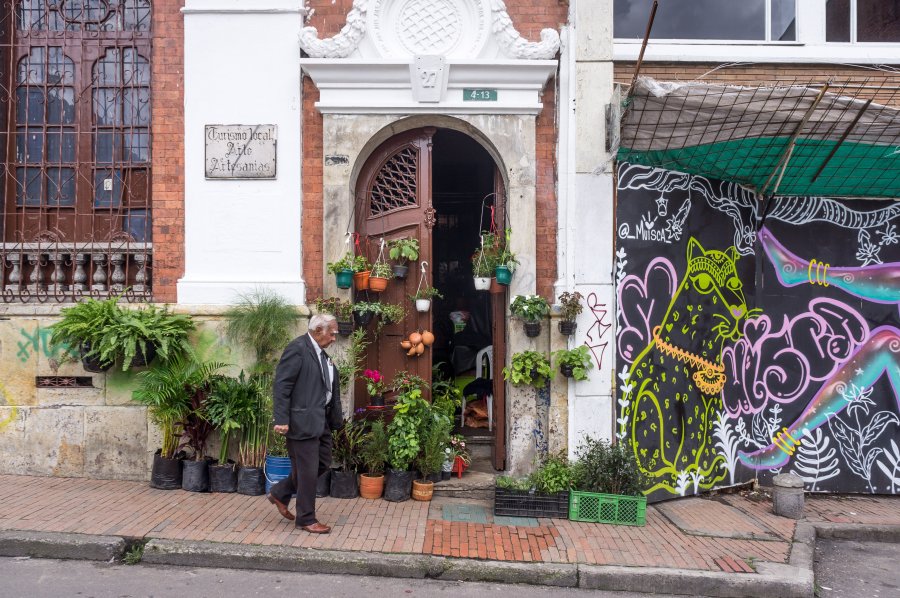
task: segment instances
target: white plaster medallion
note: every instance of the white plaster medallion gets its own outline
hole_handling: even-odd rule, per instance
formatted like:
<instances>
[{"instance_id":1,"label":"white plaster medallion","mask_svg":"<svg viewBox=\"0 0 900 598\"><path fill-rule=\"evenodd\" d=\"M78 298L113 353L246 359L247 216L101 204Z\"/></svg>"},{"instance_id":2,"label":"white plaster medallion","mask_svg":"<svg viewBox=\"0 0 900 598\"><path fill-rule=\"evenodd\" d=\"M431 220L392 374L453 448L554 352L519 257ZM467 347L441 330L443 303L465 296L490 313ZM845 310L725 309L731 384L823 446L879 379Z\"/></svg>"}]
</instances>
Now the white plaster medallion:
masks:
<instances>
[{"instance_id":1,"label":"white plaster medallion","mask_svg":"<svg viewBox=\"0 0 900 598\"><path fill-rule=\"evenodd\" d=\"M399 9L398 19L396 23L397 37L411 54L445 54L457 44L460 38L463 24L458 5L446 0L407 0Z\"/></svg>"}]
</instances>

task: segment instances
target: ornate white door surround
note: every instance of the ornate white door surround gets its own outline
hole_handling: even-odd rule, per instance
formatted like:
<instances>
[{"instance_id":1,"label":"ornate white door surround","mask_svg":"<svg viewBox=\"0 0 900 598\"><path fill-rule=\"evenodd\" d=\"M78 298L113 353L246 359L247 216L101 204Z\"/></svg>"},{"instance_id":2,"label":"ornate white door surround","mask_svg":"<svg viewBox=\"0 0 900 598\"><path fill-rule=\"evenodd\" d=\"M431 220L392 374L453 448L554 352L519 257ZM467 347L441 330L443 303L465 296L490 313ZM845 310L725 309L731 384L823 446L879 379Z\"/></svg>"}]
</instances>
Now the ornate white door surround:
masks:
<instances>
[{"instance_id":1,"label":"ornate white door surround","mask_svg":"<svg viewBox=\"0 0 900 598\"><path fill-rule=\"evenodd\" d=\"M537 114L541 108L539 95L548 78L556 69L557 61L553 59L560 47L559 33L551 29L542 30L539 43L525 40L513 26L502 0L355 0L342 31L332 38L320 39L314 27L305 27L300 34L300 47L308 58L300 59L303 70L311 76L320 91L319 110L324 113L405 113L420 112L450 114Z\"/></svg>"},{"instance_id":2,"label":"ornate white door surround","mask_svg":"<svg viewBox=\"0 0 900 598\"><path fill-rule=\"evenodd\" d=\"M414 128L429 126L459 130L483 145L503 173L513 234L511 248L521 261L510 294L533 294L536 289L535 249L536 153L536 115L541 111L540 92L557 66L558 32L544 29L539 42L528 42L516 32L501 0L355 0L343 30L333 38L319 39L315 28L307 27L300 34L300 46L308 58L300 58L302 69L311 77L321 93L317 108L323 113L323 279L325 296L340 295L333 278L324 272L325 263L337 260L347 249L346 227L353 222L354 190L362 166L379 145L392 136ZM536 449L531 433L539 417L533 391L512 387L507 390L507 426L506 433L507 470L515 472L529 468ZM511 326L507 343L508 354L534 347L519 329ZM462 97L465 89L485 91L473 100Z\"/></svg>"}]
</instances>

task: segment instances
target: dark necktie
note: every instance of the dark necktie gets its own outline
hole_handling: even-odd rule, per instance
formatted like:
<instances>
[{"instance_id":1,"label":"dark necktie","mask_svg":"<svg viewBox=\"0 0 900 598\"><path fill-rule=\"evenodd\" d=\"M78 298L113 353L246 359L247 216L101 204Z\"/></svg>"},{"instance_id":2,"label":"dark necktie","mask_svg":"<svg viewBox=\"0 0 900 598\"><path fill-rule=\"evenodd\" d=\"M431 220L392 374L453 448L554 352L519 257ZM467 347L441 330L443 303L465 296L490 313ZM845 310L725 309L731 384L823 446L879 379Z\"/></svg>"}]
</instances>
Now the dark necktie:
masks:
<instances>
[{"instance_id":1,"label":"dark necktie","mask_svg":"<svg viewBox=\"0 0 900 598\"><path fill-rule=\"evenodd\" d=\"M320 351L320 358L323 376L323 378L326 384L326 387L330 387L329 373L328 356L324 351Z\"/></svg>"}]
</instances>

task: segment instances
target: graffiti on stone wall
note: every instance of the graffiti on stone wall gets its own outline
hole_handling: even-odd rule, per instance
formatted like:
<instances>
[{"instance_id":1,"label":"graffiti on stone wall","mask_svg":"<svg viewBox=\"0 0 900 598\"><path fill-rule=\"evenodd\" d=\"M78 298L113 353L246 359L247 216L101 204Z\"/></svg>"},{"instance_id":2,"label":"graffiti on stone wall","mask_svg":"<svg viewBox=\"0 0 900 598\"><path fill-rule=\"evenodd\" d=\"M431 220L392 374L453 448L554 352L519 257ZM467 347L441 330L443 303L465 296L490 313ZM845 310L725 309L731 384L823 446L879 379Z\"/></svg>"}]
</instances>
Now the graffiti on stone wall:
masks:
<instances>
[{"instance_id":1,"label":"graffiti on stone wall","mask_svg":"<svg viewBox=\"0 0 900 598\"><path fill-rule=\"evenodd\" d=\"M612 326L609 320L609 310L608 305L599 301L596 293L592 292L587 297L586 302L594 321L587 330L585 343L591 352L597 365L598 371L602 370L604 355L608 347L609 342L606 338Z\"/></svg>"},{"instance_id":2,"label":"graffiti on stone wall","mask_svg":"<svg viewBox=\"0 0 900 598\"><path fill-rule=\"evenodd\" d=\"M900 489L900 319L896 308L900 303L900 203L804 198L778 198L766 209L766 227L751 226L761 216L751 192L730 183L627 164L620 171L617 219L624 224L662 215L661 204L684 207L680 237L625 234L648 228L619 228L616 256L618 390L616 431L619 440L630 443L641 466L654 480L648 495L652 500L695 493L719 486L790 471L803 478L809 491L896 492Z\"/></svg>"},{"instance_id":3,"label":"graffiti on stone wall","mask_svg":"<svg viewBox=\"0 0 900 598\"><path fill-rule=\"evenodd\" d=\"M62 344L56 345L51 345L50 340L52 333L52 329L35 326L31 331L24 328L19 329L20 338L17 342L17 358L22 362L26 362L34 357L41 355L50 359L60 359L64 357L69 357L74 358L78 355L76 350Z\"/></svg>"}]
</instances>

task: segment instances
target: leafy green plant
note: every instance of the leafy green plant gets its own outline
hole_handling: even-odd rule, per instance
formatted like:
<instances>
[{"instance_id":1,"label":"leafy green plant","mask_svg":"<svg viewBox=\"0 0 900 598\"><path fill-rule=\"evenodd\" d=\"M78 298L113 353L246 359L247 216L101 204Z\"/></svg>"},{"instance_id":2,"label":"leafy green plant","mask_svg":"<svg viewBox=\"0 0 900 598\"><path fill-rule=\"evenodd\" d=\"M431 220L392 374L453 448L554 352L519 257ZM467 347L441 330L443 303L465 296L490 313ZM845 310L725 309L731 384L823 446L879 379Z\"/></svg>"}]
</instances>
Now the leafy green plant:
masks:
<instances>
[{"instance_id":1,"label":"leafy green plant","mask_svg":"<svg viewBox=\"0 0 900 598\"><path fill-rule=\"evenodd\" d=\"M289 457L286 445L286 438L284 435L276 433L271 429L274 422L270 421L267 431L268 436L266 446L266 454L273 457Z\"/></svg>"},{"instance_id":2,"label":"leafy green plant","mask_svg":"<svg viewBox=\"0 0 900 598\"><path fill-rule=\"evenodd\" d=\"M383 474L389 451L389 443L388 434L383 419L379 419L372 422L362 441L360 452L360 458L368 473L372 475L378 475Z\"/></svg>"},{"instance_id":3,"label":"leafy green plant","mask_svg":"<svg viewBox=\"0 0 900 598\"><path fill-rule=\"evenodd\" d=\"M432 383L432 410L452 420L456 411L462 405L462 392L456 385L449 381L440 380Z\"/></svg>"},{"instance_id":4,"label":"leafy green plant","mask_svg":"<svg viewBox=\"0 0 900 598\"><path fill-rule=\"evenodd\" d=\"M519 264L519 261L516 255L507 248L504 248L500 254L497 261L497 266L506 266L509 270L514 272Z\"/></svg>"},{"instance_id":5,"label":"leafy green plant","mask_svg":"<svg viewBox=\"0 0 900 598\"><path fill-rule=\"evenodd\" d=\"M101 339L104 331L118 319L120 309L117 304L118 297L111 297L102 301L88 298L70 307L62 308L61 313L61 319L51 326L52 334L50 340L51 346L62 346L76 351L82 349L85 357L98 357L101 349ZM110 365L112 361L107 361L104 366Z\"/></svg>"},{"instance_id":6,"label":"leafy green plant","mask_svg":"<svg viewBox=\"0 0 900 598\"><path fill-rule=\"evenodd\" d=\"M513 300L510 308L512 313L527 322L539 322L549 314L549 305L545 299L539 295L516 295Z\"/></svg>"},{"instance_id":7,"label":"leafy green plant","mask_svg":"<svg viewBox=\"0 0 900 598\"><path fill-rule=\"evenodd\" d=\"M585 381L588 377L586 372L594 367L594 363L589 349L587 345L581 345L572 350L560 349L552 354L557 363L558 367L568 366L572 368L572 377L578 381Z\"/></svg>"},{"instance_id":8,"label":"leafy green plant","mask_svg":"<svg viewBox=\"0 0 900 598\"><path fill-rule=\"evenodd\" d=\"M344 352L333 359L338 370L340 383L341 388L348 388L353 377L359 373L362 368L363 361L365 357L365 348L370 344L366 339L366 334L364 329L361 328L353 331L349 337L349 341Z\"/></svg>"},{"instance_id":9,"label":"leafy green plant","mask_svg":"<svg viewBox=\"0 0 900 598\"><path fill-rule=\"evenodd\" d=\"M372 265L366 256L360 254L353 257L352 262L352 268L354 272L361 272L368 271L372 269Z\"/></svg>"},{"instance_id":10,"label":"leafy green plant","mask_svg":"<svg viewBox=\"0 0 900 598\"><path fill-rule=\"evenodd\" d=\"M530 485L538 492L550 494L569 490L572 486L573 478L572 468L564 451L548 456L542 464L528 478Z\"/></svg>"},{"instance_id":11,"label":"leafy green plant","mask_svg":"<svg viewBox=\"0 0 900 598\"><path fill-rule=\"evenodd\" d=\"M226 336L233 342L239 343L249 348L254 352L256 363L251 370L255 373L265 373L274 372L277 357L292 338L295 327L299 318L299 313L285 298L268 289L261 289L238 297L238 302L225 313L226 324Z\"/></svg>"},{"instance_id":12,"label":"leafy green plant","mask_svg":"<svg viewBox=\"0 0 900 598\"><path fill-rule=\"evenodd\" d=\"M488 278L493 275L495 267L490 262L482 249L478 249L472 256L472 269L474 277L484 278Z\"/></svg>"},{"instance_id":13,"label":"leafy green plant","mask_svg":"<svg viewBox=\"0 0 900 598\"><path fill-rule=\"evenodd\" d=\"M184 353L190 349L188 333L196 328L190 316L170 313L167 307L160 308L152 304L135 310L119 309L115 320L107 325L96 344L101 362L114 361L121 358L123 372L128 370L138 353L147 357L152 346L162 361L166 361L176 354Z\"/></svg>"},{"instance_id":14,"label":"leafy green plant","mask_svg":"<svg viewBox=\"0 0 900 598\"><path fill-rule=\"evenodd\" d=\"M353 311L359 315L370 313L378 318L374 331L376 335L379 334L385 325L392 324L399 322L405 317L405 310L403 306L390 303L360 301L353 305Z\"/></svg>"},{"instance_id":15,"label":"leafy green plant","mask_svg":"<svg viewBox=\"0 0 900 598\"><path fill-rule=\"evenodd\" d=\"M390 264L384 261L379 261L373 265L370 276L372 277L389 279L393 278L393 272L391 268Z\"/></svg>"},{"instance_id":16,"label":"leafy green plant","mask_svg":"<svg viewBox=\"0 0 900 598\"><path fill-rule=\"evenodd\" d=\"M124 565L135 565L141 562L145 546L145 542L136 542L124 553L123 558Z\"/></svg>"},{"instance_id":17,"label":"leafy green plant","mask_svg":"<svg viewBox=\"0 0 900 598\"><path fill-rule=\"evenodd\" d=\"M582 313L583 309L582 301L584 298L578 291L570 292L566 291L559 295L558 301L561 308L562 318L567 321L575 321L578 315Z\"/></svg>"},{"instance_id":18,"label":"leafy green plant","mask_svg":"<svg viewBox=\"0 0 900 598\"><path fill-rule=\"evenodd\" d=\"M573 480L573 487L577 490L600 493L635 496L640 496L649 485L646 476L640 471L632 451L623 443L612 445L608 441L585 437L576 450L576 460L572 468Z\"/></svg>"},{"instance_id":19,"label":"leafy green plant","mask_svg":"<svg viewBox=\"0 0 900 598\"><path fill-rule=\"evenodd\" d=\"M510 476L500 476L495 479L495 484L498 488L517 491L529 491L531 487L530 481L526 478L514 478Z\"/></svg>"},{"instance_id":20,"label":"leafy green plant","mask_svg":"<svg viewBox=\"0 0 900 598\"><path fill-rule=\"evenodd\" d=\"M510 366L503 368L503 375L506 380L518 385L531 385L537 388L543 388L552 373L549 360L545 354L530 350L513 354Z\"/></svg>"},{"instance_id":21,"label":"leafy green plant","mask_svg":"<svg viewBox=\"0 0 900 598\"><path fill-rule=\"evenodd\" d=\"M388 426L388 462L393 469L407 471L421 450L421 432L424 416L427 415L428 403L422 397L422 389L417 387L400 393L394 406L395 416Z\"/></svg>"},{"instance_id":22,"label":"leafy green plant","mask_svg":"<svg viewBox=\"0 0 900 598\"><path fill-rule=\"evenodd\" d=\"M352 317L352 312L353 304L349 301L341 299L337 297L330 297L328 298L318 298L315 302L315 308L317 312L334 315L337 320L344 321L349 321Z\"/></svg>"},{"instance_id":23,"label":"leafy green plant","mask_svg":"<svg viewBox=\"0 0 900 598\"><path fill-rule=\"evenodd\" d=\"M242 370L238 378L224 377L215 380L207 398L205 409L206 418L220 434L221 445L218 463L222 465L226 464L230 440L233 433L243 431L256 420L259 401L260 388L255 381L247 378Z\"/></svg>"},{"instance_id":24,"label":"leafy green plant","mask_svg":"<svg viewBox=\"0 0 900 598\"><path fill-rule=\"evenodd\" d=\"M179 438L184 434L188 436L188 445L194 448L196 458L201 460L206 439L203 435L204 431L208 435L211 429L203 418L201 409L210 385L218 370L224 367L224 363L200 361L192 351L154 364L148 370L138 373L138 385L132 396L133 400L147 407L151 419L160 429L162 437L162 457L173 458L179 445Z\"/></svg>"},{"instance_id":25,"label":"leafy green plant","mask_svg":"<svg viewBox=\"0 0 900 598\"><path fill-rule=\"evenodd\" d=\"M443 299L443 295L436 289L430 286L426 286L417 290L416 293L408 296L410 300L414 301L422 299L431 299L435 297Z\"/></svg>"},{"instance_id":26,"label":"leafy green plant","mask_svg":"<svg viewBox=\"0 0 900 598\"><path fill-rule=\"evenodd\" d=\"M423 478L440 471L445 458L445 450L450 440L450 434L452 427L452 422L442 414L433 413L426 417L421 430L421 450L416 458L416 464Z\"/></svg>"},{"instance_id":27,"label":"leafy green plant","mask_svg":"<svg viewBox=\"0 0 900 598\"><path fill-rule=\"evenodd\" d=\"M342 271L350 270L355 271L355 266L354 257L352 253L348 251L338 261L327 263L326 267L328 272L332 274L336 274Z\"/></svg>"},{"instance_id":28,"label":"leafy green plant","mask_svg":"<svg viewBox=\"0 0 900 598\"><path fill-rule=\"evenodd\" d=\"M255 385L255 401L252 411L246 413L248 419L241 422L241 435L239 443L239 456L240 464L246 467L258 468L263 466L267 449L266 444L269 430L271 426L270 421L272 410L272 399L271 394L272 376L267 374L250 375L249 383Z\"/></svg>"},{"instance_id":29,"label":"leafy green plant","mask_svg":"<svg viewBox=\"0 0 900 598\"><path fill-rule=\"evenodd\" d=\"M360 451L364 443L365 429L362 423L349 420L339 429L332 431L333 446L332 455L334 462L338 464L340 470L344 472L356 472L361 462Z\"/></svg>"},{"instance_id":30,"label":"leafy green plant","mask_svg":"<svg viewBox=\"0 0 900 598\"><path fill-rule=\"evenodd\" d=\"M390 260L397 260L400 264L404 264L408 261L414 261L418 259L419 255L419 242L417 238L404 237L399 239L394 239L388 242Z\"/></svg>"}]
</instances>

